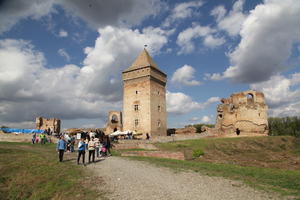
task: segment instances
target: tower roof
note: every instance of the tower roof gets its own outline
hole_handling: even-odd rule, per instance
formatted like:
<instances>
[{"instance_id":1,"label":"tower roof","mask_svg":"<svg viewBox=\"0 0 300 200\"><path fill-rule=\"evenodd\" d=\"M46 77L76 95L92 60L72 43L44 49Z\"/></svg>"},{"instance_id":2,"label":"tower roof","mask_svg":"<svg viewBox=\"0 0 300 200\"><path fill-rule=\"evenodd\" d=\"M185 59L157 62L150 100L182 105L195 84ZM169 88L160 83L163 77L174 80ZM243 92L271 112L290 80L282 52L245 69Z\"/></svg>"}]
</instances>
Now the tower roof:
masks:
<instances>
[{"instance_id":1,"label":"tower roof","mask_svg":"<svg viewBox=\"0 0 300 200\"><path fill-rule=\"evenodd\" d=\"M150 66L155 68L160 71L160 70L154 61L149 54L146 49L143 49L143 50L133 63L130 67L125 70L124 72L135 70L141 68Z\"/></svg>"}]
</instances>

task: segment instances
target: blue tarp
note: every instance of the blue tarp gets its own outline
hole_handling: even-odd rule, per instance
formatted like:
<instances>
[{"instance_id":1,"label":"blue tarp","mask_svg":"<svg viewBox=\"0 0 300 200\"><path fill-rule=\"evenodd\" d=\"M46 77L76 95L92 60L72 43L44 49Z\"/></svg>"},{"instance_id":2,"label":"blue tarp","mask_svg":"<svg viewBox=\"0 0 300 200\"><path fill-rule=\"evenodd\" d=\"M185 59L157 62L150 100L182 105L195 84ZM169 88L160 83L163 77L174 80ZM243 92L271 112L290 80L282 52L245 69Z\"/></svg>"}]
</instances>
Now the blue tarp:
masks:
<instances>
[{"instance_id":1,"label":"blue tarp","mask_svg":"<svg viewBox=\"0 0 300 200\"><path fill-rule=\"evenodd\" d=\"M34 129L25 129L9 128L0 128L0 130L1 130L6 133L14 133L12 132L21 133L44 133L44 130Z\"/></svg>"}]
</instances>

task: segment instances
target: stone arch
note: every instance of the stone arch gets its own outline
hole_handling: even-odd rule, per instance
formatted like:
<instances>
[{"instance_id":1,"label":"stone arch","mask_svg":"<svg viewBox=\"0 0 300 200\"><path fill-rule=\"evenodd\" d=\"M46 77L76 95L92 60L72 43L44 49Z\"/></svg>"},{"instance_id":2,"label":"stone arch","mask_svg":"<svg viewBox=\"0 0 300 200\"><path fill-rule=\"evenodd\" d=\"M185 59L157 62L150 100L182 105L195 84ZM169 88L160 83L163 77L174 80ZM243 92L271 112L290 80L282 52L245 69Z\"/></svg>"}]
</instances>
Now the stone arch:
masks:
<instances>
[{"instance_id":1,"label":"stone arch","mask_svg":"<svg viewBox=\"0 0 300 200\"><path fill-rule=\"evenodd\" d=\"M252 93L248 93L246 96L247 99L247 103L254 103L254 95Z\"/></svg>"},{"instance_id":2,"label":"stone arch","mask_svg":"<svg viewBox=\"0 0 300 200\"><path fill-rule=\"evenodd\" d=\"M111 123L118 123L118 116L114 114L113 114L111 118Z\"/></svg>"}]
</instances>

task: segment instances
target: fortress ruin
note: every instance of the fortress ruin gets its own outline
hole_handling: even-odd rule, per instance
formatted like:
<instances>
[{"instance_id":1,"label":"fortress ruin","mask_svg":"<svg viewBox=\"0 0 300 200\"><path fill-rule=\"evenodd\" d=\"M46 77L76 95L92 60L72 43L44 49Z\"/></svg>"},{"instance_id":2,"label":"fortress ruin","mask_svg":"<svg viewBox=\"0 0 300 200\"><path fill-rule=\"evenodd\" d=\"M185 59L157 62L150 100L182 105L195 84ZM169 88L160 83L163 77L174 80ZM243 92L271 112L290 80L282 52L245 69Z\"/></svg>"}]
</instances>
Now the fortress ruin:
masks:
<instances>
[{"instance_id":1,"label":"fortress ruin","mask_svg":"<svg viewBox=\"0 0 300 200\"><path fill-rule=\"evenodd\" d=\"M264 93L252 90L242 92L233 94L229 98L225 98L221 99L222 104L218 105L217 110L217 117L216 124L215 128L219 135L230 136L235 136L239 135L244 136L263 136L268 135L268 118L267 113L268 107L265 102Z\"/></svg>"},{"instance_id":2,"label":"fortress ruin","mask_svg":"<svg viewBox=\"0 0 300 200\"><path fill-rule=\"evenodd\" d=\"M122 113L123 112L117 111L110 111L108 117L108 121L106 125L105 132L107 133L111 133L117 131L123 131Z\"/></svg>"},{"instance_id":3,"label":"fortress ruin","mask_svg":"<svg viewBox=\"0 0 300 200\"><path fill-rule=\"evenodd\" d=\"M61 123L60 119L55 118L51 118L49 119L41 117L37 117L36 120L36 128L39 129L48 131L49 133L52 132L56 133L60 133L60 129Z\"/></svg>"}]
</instances>

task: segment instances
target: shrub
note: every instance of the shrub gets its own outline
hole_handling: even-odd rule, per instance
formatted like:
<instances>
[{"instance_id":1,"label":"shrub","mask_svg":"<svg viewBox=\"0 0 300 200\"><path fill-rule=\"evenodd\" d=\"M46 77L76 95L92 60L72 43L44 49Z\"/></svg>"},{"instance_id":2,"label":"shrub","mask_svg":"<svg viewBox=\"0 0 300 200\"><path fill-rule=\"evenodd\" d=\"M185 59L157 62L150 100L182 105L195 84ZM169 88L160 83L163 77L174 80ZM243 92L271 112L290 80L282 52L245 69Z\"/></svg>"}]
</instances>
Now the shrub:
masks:
<instances>
[{"instance_id":1,"label":"shrub","mask_svg":"<svg viewBox=\"0 0 300 200\"><path fill-rule=\"evenodd\" d=\"M201 156L204 155L204 151L201 149L195 149L197 150L193 150L193 157L196 158Z\"/></svg>"}]
</instances>

